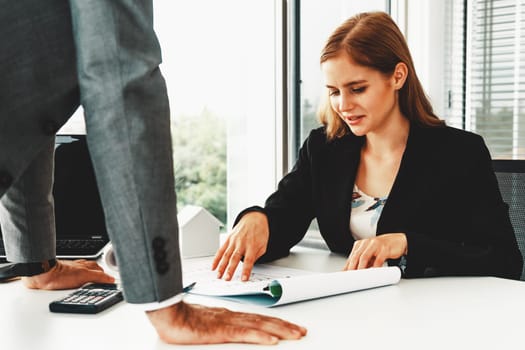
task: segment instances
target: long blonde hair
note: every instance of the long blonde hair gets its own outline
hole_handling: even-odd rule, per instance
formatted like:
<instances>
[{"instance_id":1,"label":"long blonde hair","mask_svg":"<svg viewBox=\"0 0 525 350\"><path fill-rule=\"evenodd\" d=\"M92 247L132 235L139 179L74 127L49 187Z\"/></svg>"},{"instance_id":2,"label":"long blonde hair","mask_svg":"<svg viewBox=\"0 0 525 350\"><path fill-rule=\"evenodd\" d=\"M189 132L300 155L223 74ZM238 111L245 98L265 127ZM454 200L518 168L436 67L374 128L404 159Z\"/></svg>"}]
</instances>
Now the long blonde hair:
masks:
<instances>
[{"instance_id":1,"label":"long blonde hair","mask_svg":"<svg viewBox=\"0 0 525 350\"><path fill-rule=\"evenodd\" d=\"M401 113L410 121L426 127L444 126L445 122L435 115L431 104L425 93L416 73L409 49L405 39L398 27L389 15L383 12L364 12L356 15L343 22L329 37L321 53L320 62L322 63L344 52L357 64L374 69L388 76L392 75L397 64L403 62L408 68L407 78L403 86L399 91L399 103ZM326 129L328 139L340 138L350 132L348 128L331 107L327 90L318 112L319 119Z\"/></svg>"}]
</instances>

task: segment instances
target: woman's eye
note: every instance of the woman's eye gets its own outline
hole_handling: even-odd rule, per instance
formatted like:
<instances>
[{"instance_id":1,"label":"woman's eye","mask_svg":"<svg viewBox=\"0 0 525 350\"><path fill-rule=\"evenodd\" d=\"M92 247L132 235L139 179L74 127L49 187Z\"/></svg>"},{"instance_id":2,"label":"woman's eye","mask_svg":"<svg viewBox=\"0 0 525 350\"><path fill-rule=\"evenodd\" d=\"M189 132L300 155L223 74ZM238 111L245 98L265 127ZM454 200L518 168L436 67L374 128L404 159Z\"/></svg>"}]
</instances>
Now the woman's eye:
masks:
<instances>
[{"instance_id":1,"label":"woman's eye","mask_svg":"<svg viewBox=\"0 0 525 350\"><path fill-rule=\"evenodd\" d=\"M329 92L329 96L337 96L339 93L339 91L337 90L330 90Z\"/></svg>"},{"instance_id":2,"label":"woman's eye","mask_svg":"<svg viewBox=\"0 0 525 350\"><path fill-rule=\"evenodd\" d=\"M363 87L352 88L351 91L352 93L356 94L363 93L366 89L368 87L364 86L361 86Z\"/></svg>"}]
</instances>

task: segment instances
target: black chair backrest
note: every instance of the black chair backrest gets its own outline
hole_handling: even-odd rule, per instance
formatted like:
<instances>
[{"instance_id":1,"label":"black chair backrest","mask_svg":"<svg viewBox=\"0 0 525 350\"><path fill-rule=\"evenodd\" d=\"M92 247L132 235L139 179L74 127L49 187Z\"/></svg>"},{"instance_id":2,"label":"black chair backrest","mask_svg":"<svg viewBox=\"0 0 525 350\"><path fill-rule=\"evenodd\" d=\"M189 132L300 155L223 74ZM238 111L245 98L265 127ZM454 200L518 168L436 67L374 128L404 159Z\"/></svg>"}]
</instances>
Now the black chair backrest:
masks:
<instances>
[{"instance_id":1,"label":"black chair backrest","mask_svg":"<svg viewBox=\"0 0 525 350\"><path fill-rule=\"evenodd\" d=\"M525 160L509 160L495 159L493 162L493 167L497 177L501 193L504 200L509 206L509 211L510 217L521 253L525 258ZM525 263L521 274L521 280L525 280Z\"/></svg>"}]
</instances>

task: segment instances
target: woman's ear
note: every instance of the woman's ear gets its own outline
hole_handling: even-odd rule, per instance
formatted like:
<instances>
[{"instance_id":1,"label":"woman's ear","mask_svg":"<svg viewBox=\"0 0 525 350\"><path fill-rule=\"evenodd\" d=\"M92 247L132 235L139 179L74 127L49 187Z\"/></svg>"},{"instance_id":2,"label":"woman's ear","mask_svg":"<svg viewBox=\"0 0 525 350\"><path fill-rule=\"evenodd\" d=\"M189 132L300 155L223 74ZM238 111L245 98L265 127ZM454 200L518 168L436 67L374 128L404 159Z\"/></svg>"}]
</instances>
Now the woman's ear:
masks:
<instances>
[{"instance_id":1,"label":"woman's ear","mask_svg":"<svg viewBox=\"0 0 525 350\"><path fill-rule=\"evenodd\" d=\"M394 70L393 76L394 86L395 89L398 90L402 88L405 82L408 75L408 69L405 63L401 62L399 62L396 66Z\"/></svg>"}]
</instances>

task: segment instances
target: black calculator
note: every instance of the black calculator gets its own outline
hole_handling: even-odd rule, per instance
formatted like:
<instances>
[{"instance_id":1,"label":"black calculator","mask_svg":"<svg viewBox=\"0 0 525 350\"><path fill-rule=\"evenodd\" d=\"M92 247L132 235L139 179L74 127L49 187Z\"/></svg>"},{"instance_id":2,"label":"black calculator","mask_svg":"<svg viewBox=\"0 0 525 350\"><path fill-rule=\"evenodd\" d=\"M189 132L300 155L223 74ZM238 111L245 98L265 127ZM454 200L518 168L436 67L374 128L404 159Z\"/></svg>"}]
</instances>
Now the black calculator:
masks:
<instances>
[{"instance_id":1,"label":"black calculator","mask_svg":"<svg viewBox=\"0 0 525 350\"><path fill-rule=\"evenodd\" d=\"M116 284L112 284L90 283L92 284L87 284L69 294L63 298L54 301L49 304L50 312L65 313L96 314L123 300L123 294Z\"/></svg>"}]
</instances>

